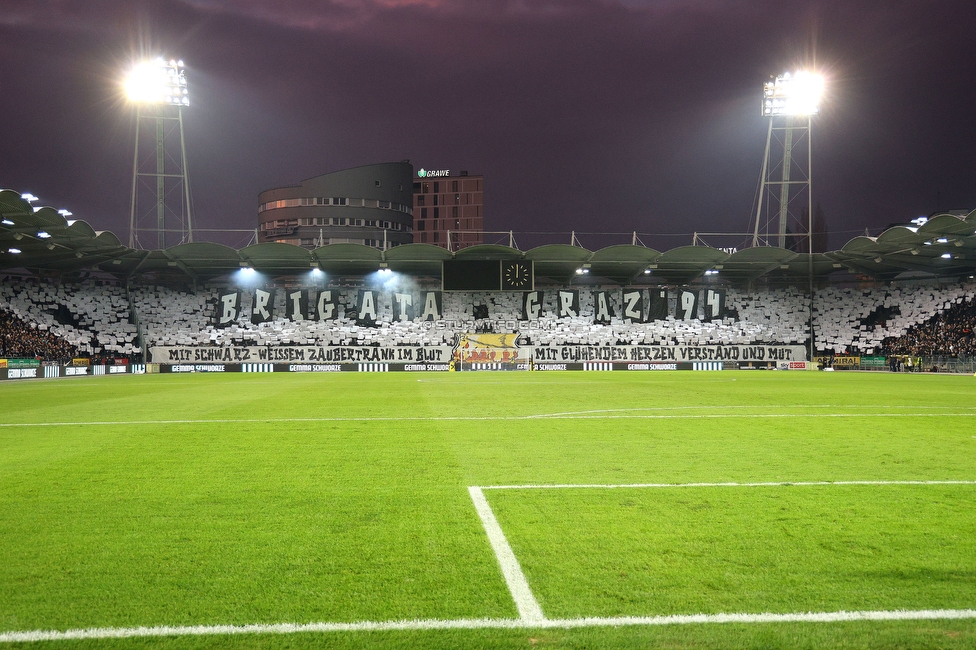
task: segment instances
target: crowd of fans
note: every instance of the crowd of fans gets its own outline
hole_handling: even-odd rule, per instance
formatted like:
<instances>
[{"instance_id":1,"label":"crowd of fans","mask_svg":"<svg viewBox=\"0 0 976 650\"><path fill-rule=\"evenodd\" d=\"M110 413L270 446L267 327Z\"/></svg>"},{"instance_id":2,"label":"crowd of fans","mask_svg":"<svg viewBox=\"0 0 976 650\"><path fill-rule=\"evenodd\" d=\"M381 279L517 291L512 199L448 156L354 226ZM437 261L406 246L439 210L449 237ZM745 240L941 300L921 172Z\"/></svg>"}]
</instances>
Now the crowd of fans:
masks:
<instances>
[{"instance_id":1,"label":"crowd of fans","mask_svg":"<svg viewBox=\"0 0 976 650\"><path fill-rule=\"evenodd\" d=\"M976 337L972 334L976 323L976 302L965 302L953 306L944 312L923 323L912 327L901 337L886 339L883 343L882 352L887 355L909 355L914 356L937 355L976 355Z\"/></svg>"},{"instance_id":2,"label":"crowd of fans","mask_svg":"<svg viewBox=\"0 0 976 650\"><path fill-rule=\"evenodd\" d=\"M63 339L47 331L38 329L20 319L8 312L0 311L0 358L22 358L44 360L67 360L78 355L76 348Z\"/></svg>"}]
</instances>

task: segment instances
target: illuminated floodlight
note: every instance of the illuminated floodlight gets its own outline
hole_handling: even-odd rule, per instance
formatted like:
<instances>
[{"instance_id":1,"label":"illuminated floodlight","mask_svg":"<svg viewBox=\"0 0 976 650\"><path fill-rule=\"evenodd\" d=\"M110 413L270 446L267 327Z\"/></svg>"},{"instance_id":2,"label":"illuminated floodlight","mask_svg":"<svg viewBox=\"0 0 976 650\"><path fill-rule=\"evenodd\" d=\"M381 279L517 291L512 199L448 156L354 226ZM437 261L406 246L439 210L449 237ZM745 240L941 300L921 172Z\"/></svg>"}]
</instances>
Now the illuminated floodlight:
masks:
<instances>
[{"instance_id":1,"label":"illuminated floodlight","mask_svg":"<svg viewBox=\"0 0 976 650\"><path fill-rule=\"evenodd\" d=\"M51 236L48 232L44 231L41 231L37 233L37 237L42 239L46 239L51 238Z\"/></svg>"},{"instance_id":2,"label":"illuminated floodlight","mask_svg":"<svg viewBox=\"0 0 976 650\"><path fill-rule=\"evenodd\" d=\"M778 116L805 116L814 115L819 112L819 105L824 89L824 79L821 75L804 71L800 71L792 74L788 72L765 83L762 107L762 114L767 117Z\"/></svg>"},{"instance_id":3,"label":"illuminated floodlight","mask_svg":"<svg viewBox=\"0 0 976 650\"><path fill-rule=\"evenodd\" d=\"M171 60L167 61L160 56L155 59L136 64L129 72L124 83L126 95L130 102L149 104L162 104L178 106L189 106L187 85L183 61Z\"/></svg>"},{"instance_id":4,"label":"illuminated floodlight","mask_svg":"<svg viewBox=\"0 0 976 650\"><path fill-rule=\"evenodd\" d=\"M953 257L951 253L943 253L941 256L941 258L946 259L952 259L952 257Z\"/></svg>"},{"instance_id":5,"label":"illuminated floodlight","mask_svg":"<svg viewBox=\"0 0 976 650\"><path fill-rule=\"evenodd\" d=\"M234 282L239 286L248 287L255 286L264 282L264 277L257 270L249 266L241 267L240 269L232 274Z\"/></svg>"},{"instance_id":6,"label":"illuminated floodlight","mask_svg":"<svg viewBox=\"0 0 976 650\"><path fill-rule=\"evenodd\" d=\"M66 209L62 209L58 210L58 214L59 214L65 218L73 215L73 213Z\"/></svg>"},{"instance_id":7,"label":"illuminated floodlight","mask_svg":"<svg viewBox=\"0 0 976 650\"><path fill-rule=\"evenodd\" d=\"M21 198L29 203L39 200L38 197L37 197L30 193L25 193L21 195Z\"/></svg>"},{"instance_id":8,"label":"illuminated floodlight","mask_svg":"<svg viewBox=\"0 0 976 650\"><path fill-rule=\"evenodd\" d=\"M8 219L3 219L0 223L1 223L6 226L15 226L14 222Z\"/></svg>"},{"instance_id":9,"label":"illuminated floodlight","mask_svg":"<svg viewBox=\"0 0 976 650\"><path fill-rule=\"evenodd\" d=\"M13 254L20 254L21 252L21 250L16 248L8 248L8 253Z\"/></svg>"}]
</instances>

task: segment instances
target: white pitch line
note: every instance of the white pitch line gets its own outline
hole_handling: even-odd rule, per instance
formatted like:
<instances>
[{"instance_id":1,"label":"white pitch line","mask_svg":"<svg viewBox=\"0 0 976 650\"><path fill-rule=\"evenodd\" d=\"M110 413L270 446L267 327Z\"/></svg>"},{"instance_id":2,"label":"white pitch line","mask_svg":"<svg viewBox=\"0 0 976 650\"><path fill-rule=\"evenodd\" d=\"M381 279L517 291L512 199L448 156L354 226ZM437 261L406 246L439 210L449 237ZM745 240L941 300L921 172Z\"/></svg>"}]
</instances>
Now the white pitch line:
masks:
<instances>
[{"instance_id":1,"label":"white pitch line","mask_svg":"<svg viewBox=\"0 0 976 650\"><path fill-rule=\"evenodd\" d=\"M449 421L520 421L542 419L565 420L636 419L657 420L742 419L817 418L885 418L976 417L976 412L941 412L937 413L790 413L774 414L766 413L748 414L722 413L675 415L622 414L618 415L590 415L538 414L515 416L447 416L413 417L392 416L384 417L258 418L156 420L116 421L95 421L20 423L0 423L0 428L84 426L180 425L185 424L251 424L274 423L357 422L400 422L405 421L426 422Z\"/></svg>"},{"instance_id":2,"label":"white pitch line","mask_svg":"<svg viewBox=\"0 0 976 650\"><path fill-rule=\"evenodd\" d=\"M511 629L567 629L597 627L651 626L740 623L745 624L784 623L822 623L868 621L941 620L976 619L976 609L938 610L851 611L790 613L779 614L769 613L752 614L744 613L609 617L593 617L566 619L544 619L537 621L521 619L424 619L378 622L331 623L174 626L72 629L63 631L44 630L0 632L0 643L17 643L68 640L194 636L217 636L259 634L283 634L384 631Z\"/></svg>"},{"instance_id":3,"label":"white pitch line","mask_svg":"<svg viewBox=\"0 0 976 650\"><path fill-rule=\"evenodd\" d=\"M468 488L476 510L482 522L518 611L521 619L527 623L538 624L546 619L529 586L521 567L481 489L475 485Z\"/></svg>"},{"instance_id":4,"label":"white pitch line","mask_svg":"<svg viewBox=\"0 0 976 650\"><path fill-rule=\"evenodd\" d=\"M477 486L481 490L555 489L612 489L643 488L694 488L775 487L794 486L798 487L811 486L874 486L907 485L976 485L976 481L972 480L850 480L848 481L810 481L758 482L708 482L686 483L647 483L625 484L542 484Z\"/></svg>"},{"instance_id":5,"label":"white pitch line","mask_svg":"<svg viewBox=\"0 0 976 650\"><path fill-rule=\"evenodd\" d=\"M529 418L537 417L541 418L550 417L621 413L674 411L719 410L757 409L756 405L725 405L717 406L699 405L696 406L641 407L584 410L552 413L533 416L522 416ZM796 404L794 405L777 405L761 408L820 409L922 409L967 408L965 407L922 406L910 405L842 405L820 404ZM968 409L976 411L976 406Z\"/></svg>"}]
</instances>

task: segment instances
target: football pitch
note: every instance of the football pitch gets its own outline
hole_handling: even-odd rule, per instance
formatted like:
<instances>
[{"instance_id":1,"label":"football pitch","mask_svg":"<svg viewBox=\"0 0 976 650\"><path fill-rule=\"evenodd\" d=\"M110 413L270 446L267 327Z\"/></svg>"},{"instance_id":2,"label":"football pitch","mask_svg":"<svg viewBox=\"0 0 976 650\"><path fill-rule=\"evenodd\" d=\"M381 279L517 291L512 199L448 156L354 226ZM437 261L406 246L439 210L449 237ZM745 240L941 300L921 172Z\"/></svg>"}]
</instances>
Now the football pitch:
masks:
<instances>
[{"instance_id":1,"label":"football pitch","mask_svg":"<svg viewBox=\"0 0 976 650\"><path fill-rule=\"evenodd\" d=\"M974 648L976 636L976 377L854 372L540 372L131 375L0 383L0 648L270 647L707 648Z\"/></svg>"}]
</instances>

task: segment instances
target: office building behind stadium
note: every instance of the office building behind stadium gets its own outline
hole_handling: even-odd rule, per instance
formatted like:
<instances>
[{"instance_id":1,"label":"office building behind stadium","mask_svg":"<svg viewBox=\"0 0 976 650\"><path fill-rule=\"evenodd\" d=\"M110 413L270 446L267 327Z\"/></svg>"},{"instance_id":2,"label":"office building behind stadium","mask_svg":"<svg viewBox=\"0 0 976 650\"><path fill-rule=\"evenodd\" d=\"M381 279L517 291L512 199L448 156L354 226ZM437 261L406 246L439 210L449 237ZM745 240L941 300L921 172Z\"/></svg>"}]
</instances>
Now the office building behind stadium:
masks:
<instances>
[{"instance_id":1,"label":"office building behind stadium","mask_svg":"<svg viewBox=\"0 0 976 650\"><path fill-rule=\"evenodd\" d=\"M483 175L470 175L466 170L452 176L450 170L426 170L422 168L418 172L413 184L414 226L414 242L431 244L454 251L483 243L484 220Z\"/></svg>"},{"instance_id":2,"label":"office building behind stadium","mask_svg":"<svg viewBox=\"0 0 976 650\"><path fill-rule=\"evenodd\" d=\"M354 243L385 250L413 241L412 196L413 168L409 161L368 165L326 174L305 180L298 185L265 190L259 194L258 219L258 243L274 242L292 244L309 249L337 243Z\"/></svg>"}]
</instances>

